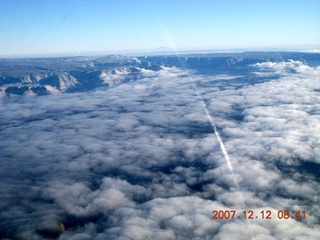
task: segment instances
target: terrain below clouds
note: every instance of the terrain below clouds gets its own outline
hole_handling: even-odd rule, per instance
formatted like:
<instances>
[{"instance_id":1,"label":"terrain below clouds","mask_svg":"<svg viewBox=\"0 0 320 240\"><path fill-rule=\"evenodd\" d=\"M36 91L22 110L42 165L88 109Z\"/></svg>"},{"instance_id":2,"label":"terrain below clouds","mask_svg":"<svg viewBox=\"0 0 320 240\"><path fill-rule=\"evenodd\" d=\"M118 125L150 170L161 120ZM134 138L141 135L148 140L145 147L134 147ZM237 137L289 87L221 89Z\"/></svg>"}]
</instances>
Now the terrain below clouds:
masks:
<instances>
[{"instance_id":1,"label":"terrain below clouds","mask_svg":"<svg viewBox=\"0 0 320 240\"><path fill-rule=\"evenodd\" d=\"M113 86L129 82L135 81L141 78L145 77L145 71L159 71L162 67L166 66L170 67L174 66L186 69L191 69L201 74L212 75L230 74L234 75L246 73L247 77L241 81L252 83L257 83L257 78L250 77L250 65L262 62L280 62L292 60L301 61L306 64L313 66L320 64L318 54L310 53L288 53L248 52L244 53L235 53L174 55L162 56L134 57L129 57L117 55L112 55L104 57L76 57L54 58L35 58L13 59L0 59L0 95L54 95L69 92L82 92L106 86ZM258 81L263 81L263 72Z\"/></svg>"},{"instance_id":2,"label":"terrain below clouds","mask_svg":"<svg viewBox=\"0 0 320 240\"><path fill-rule=\"evenodd\" d=\"M230 54L186 55L135 57L112 56L96 58L3 59L0 68L1 97L0 102L0 239L236 239L319 239L320 153L320 54L302 53L237 53ZM214 210L237 210L235 219L212 219ZM290 210L291 218L279 219L280 210ZM244 219L243 211L254 210L254 219ZM262 219L261 211L272 211L271 219ZM217 135L221 137L230 160L227 159ZM306 211L306 217L297 218L297 211Z\"/></svg>"}]
</instances>

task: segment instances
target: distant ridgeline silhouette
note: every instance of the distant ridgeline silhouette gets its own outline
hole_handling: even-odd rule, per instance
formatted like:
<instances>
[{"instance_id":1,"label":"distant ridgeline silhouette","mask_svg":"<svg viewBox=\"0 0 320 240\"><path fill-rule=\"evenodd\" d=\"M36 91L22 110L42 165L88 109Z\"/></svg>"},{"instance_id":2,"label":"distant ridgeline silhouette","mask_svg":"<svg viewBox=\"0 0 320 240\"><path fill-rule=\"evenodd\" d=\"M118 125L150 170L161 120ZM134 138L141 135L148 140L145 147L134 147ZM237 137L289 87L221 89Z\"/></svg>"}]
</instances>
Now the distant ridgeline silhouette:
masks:
<instances>
[{"instance_id":1,"label":"distant ridgeline silhouette","mask_svg":"<svg viewBox=\"0 0 320 240\"><path fill-rule=\"evenodd\" d=\"M231 73L238 74L242 72L244 67L253 64L266 61L275 62L279 62L293 60L307 62L309 66L314 66L320 63L320 54L316 53L272 52L245 52L243 53L223 53L201 54L178 54L164 55L142 56L130 56L112 55L101 57L72 57L48 58L0 59L0 94L5 95L46 95L88 91L100 87L113 86L137 80L144 77L141 73L143 71L158 71L165 67L172 67L187 68L193 70L200 74L214 74Z\"/></svg>"}]
</instances>

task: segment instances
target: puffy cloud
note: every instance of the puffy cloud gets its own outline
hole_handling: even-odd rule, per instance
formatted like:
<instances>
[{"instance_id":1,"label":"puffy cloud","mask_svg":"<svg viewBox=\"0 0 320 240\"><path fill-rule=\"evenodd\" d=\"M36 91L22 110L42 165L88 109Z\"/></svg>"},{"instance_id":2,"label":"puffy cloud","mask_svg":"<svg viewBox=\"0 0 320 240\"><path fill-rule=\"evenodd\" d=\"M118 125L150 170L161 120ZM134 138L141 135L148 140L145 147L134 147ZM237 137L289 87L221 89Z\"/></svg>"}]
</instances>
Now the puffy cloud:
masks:
<instances>
[{"instance_id":1,"label":"puffy cloud","mask_svg":"<svg viewBox=\"0 0 320 240\"><path fill-rule=\"evenodd\" d=\"M171 67L163 67L160 71L140 70L141 80L120 85L113 88L101 88L88 92L46 96L3 97L1 101L0 138L0 173L2 177L0 192L0 230L2 238L29 239L53 238L64 239L194 239L315 239L319 238L319 176L313 167L319 167L320 146L319 115L320 104L319 89L319 68L307 66L300 61L285 62L268 62L252 65L250 71L268 74L269 79L260 82L258 73L256 84L242 84L241 79L246 77L246 72L235 75L202 76L190 71ZM251 209L256 213L268 210L272 211L272 219L212 219L212 211L234 209L240 214ZM233 167L230 171L203 106L208 109L227 149ZM287 209L293 212L307 210L307 219L277 220L277 211ZM113 72L106 81L122 78L125 74ZM61 223L65 228L64 232L60 229Z\"/></svg>"}]
</instances>

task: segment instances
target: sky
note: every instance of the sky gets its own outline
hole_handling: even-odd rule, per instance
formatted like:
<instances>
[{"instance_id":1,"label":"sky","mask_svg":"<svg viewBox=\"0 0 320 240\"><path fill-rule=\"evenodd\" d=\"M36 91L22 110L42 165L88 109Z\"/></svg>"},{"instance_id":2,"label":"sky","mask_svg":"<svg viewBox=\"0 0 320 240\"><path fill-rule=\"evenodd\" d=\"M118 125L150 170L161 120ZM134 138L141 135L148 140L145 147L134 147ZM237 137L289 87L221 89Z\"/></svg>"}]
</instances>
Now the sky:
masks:
<instances>
[{"instance_id":1,"label":"sky","mask_svg":"<svg viewBox=\"0 0 320 240\"><path fill-rule=\"evenodd\" d=\"M86 52L109 52L151 50L165 48L176 50L257 48L284 47L320 44L320 0L286 0L254 1L250 0L236 1L229 0L225 1L194 1L164 0L158 1L136 0L112 0L108 1L96 0L89 1L83 0L70 0L66 1L56 0L0 0L0 56L71 53L77 55Z\"/></svg>"}]
</instances>

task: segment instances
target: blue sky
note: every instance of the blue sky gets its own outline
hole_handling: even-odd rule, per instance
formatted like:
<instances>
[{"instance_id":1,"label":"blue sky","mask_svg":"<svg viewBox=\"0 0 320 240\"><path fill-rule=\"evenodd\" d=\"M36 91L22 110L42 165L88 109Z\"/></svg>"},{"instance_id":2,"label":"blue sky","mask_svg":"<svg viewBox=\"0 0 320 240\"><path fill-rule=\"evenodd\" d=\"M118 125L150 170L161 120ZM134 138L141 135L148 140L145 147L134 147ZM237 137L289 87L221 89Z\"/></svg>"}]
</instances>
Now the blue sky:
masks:
<instances>
[{"instance_id":1,"label":"blue sky","mask_svg":"<svg viewBox=\"0 0 320 240\"><path fill-rule=\"evenodd\" d=\"M152 1L142 0L69 0L65 1L55 0L0 0L0 56L47 54L58 54L69 53L74 55L83 53L96 52L142 51L156 49L162 47L171 48L179 50L186 49L217 49L236 49L243 48L247 49L284 48L306 44L320 45L320 0L298 0L240 1L220 0L216 1L192 0L187 1L171 0Z\"/></svg>"}]
</instances>

